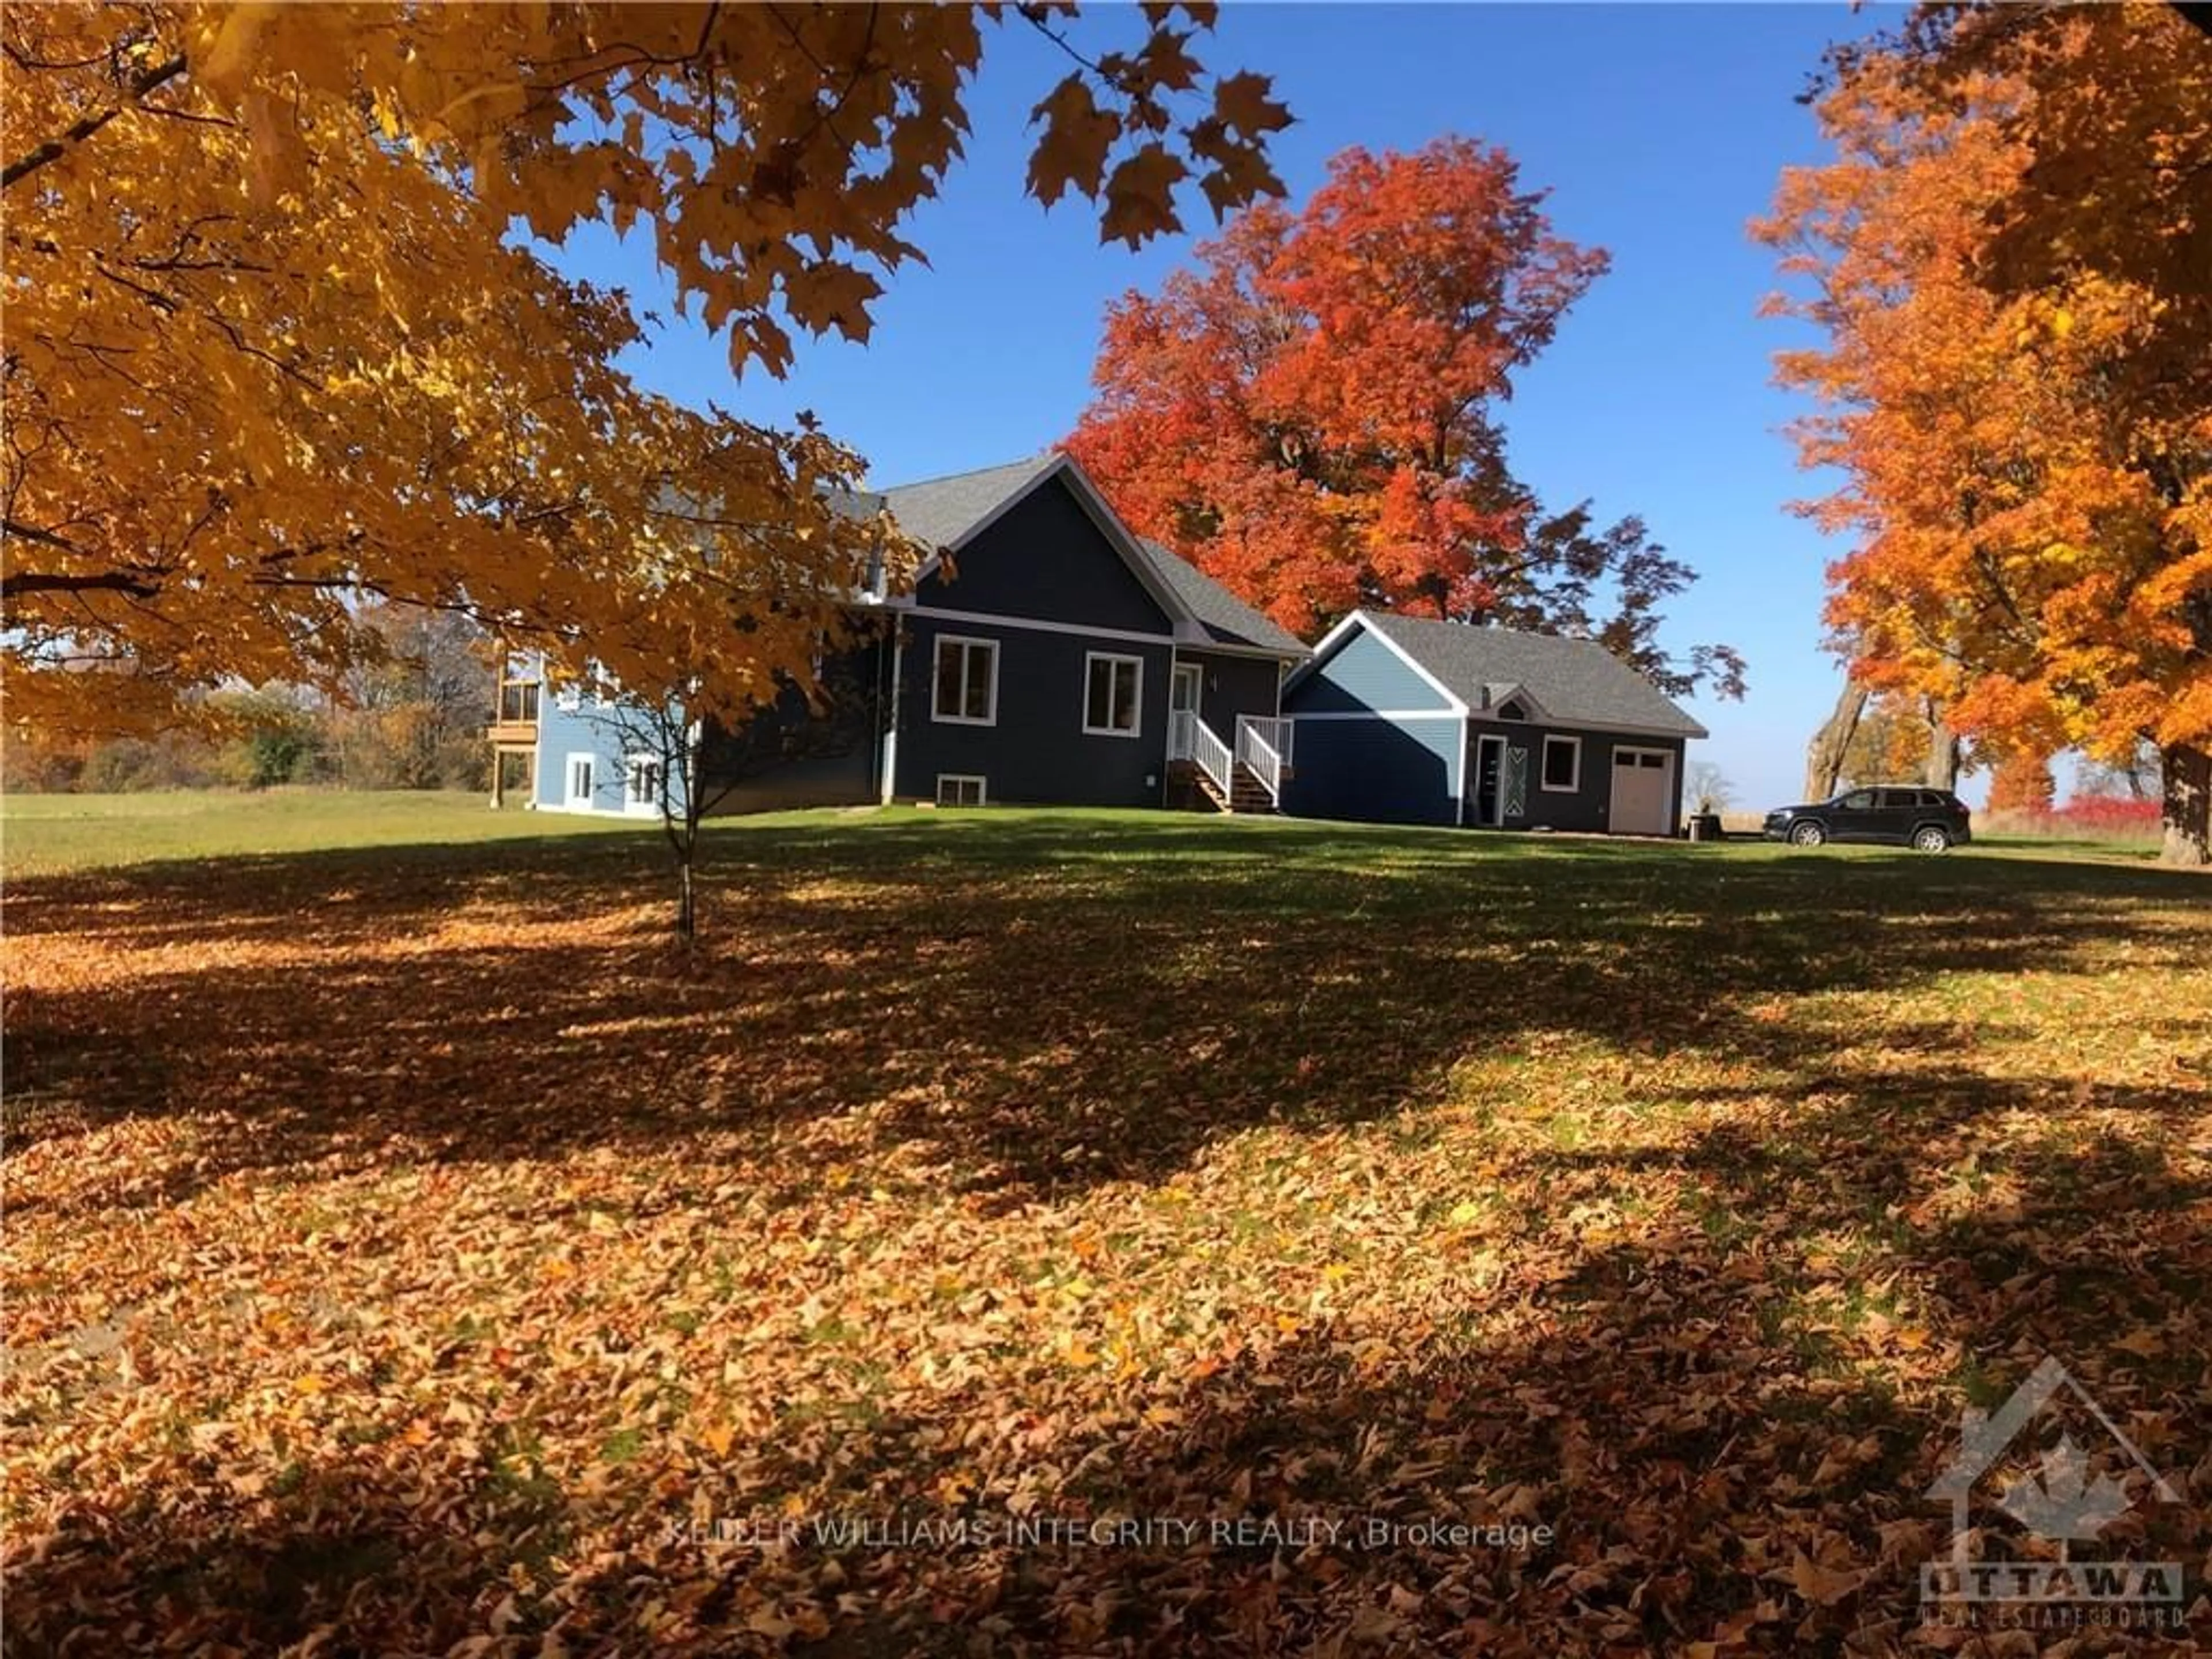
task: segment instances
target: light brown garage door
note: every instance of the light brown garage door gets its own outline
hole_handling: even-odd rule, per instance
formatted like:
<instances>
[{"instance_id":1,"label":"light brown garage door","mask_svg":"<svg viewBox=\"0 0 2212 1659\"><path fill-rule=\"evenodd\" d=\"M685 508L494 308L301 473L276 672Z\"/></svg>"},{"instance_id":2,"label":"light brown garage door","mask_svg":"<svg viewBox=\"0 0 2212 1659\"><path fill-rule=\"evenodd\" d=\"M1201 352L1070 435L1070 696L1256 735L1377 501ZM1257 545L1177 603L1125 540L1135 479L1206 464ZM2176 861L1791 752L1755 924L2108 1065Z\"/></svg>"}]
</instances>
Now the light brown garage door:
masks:
<instances>
[{"instance_id":1,"label":"light brown garage door","mask_svg":"<svg viewBox=\"0 0 2212 1659\"><path fill-rule=\"evenodd\" d=\"M1671 831L1671 752L1662 750L1616 747L1613 752L1612 788L1607 823L1613 833L1664 835Z\"/></svg>"}]
</instances>

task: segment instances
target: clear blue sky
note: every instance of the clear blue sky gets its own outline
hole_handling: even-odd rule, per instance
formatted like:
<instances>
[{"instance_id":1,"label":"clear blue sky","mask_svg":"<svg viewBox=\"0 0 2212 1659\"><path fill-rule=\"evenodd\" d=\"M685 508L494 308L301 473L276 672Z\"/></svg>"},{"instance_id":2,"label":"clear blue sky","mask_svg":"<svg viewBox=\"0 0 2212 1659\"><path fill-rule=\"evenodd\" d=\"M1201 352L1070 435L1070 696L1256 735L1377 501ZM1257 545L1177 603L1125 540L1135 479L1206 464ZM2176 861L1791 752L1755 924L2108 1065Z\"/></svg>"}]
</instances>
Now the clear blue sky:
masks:
<instances>
[{"instance_id":1,"label":"clear blue sky","mask_svg":"<svg viewBox=\"0 0 2212 1659\"><path fill-rule=\"evenodd\" d=\"M1742 704L1697 703L1713 738L1691 752L1723 766L1746 807L1796 799L1805 741L1833 699L1840 674L1819 648L1824 563L1838 551L1785 509L1820 482L1799 471L1780 428L1799 406L1771 385L1771 357L1793 331L1754 313L1776 283L1771 256L1746 236L1785 164L1822 159L1810 112L1795 101L1827 42L1879 27L1892 13L1810 4L1346 6L1229 5L1203 53L1209 66L1269 72L1298 120L1273 150L1294 202L1320 182L1327 156L1347 146L1408 149L1451 131L1503 144L1520 161L1524 183L1551 188L1553 223L1566 235L1609 249L1613 264L1522 381L1505 418L1516 470L1550 502L1592 498L1605 518L1636 512L1702 579L1668 613L1671 643L1723 640L1749 657L1751 694ZM733 386L721 344L673 319L671 291L641 239L580 233L558 258L574 273L627 288L635 303L671 320L629 365L643 381L678 398L780 424L811 408L888 483L981 466L1036 452L1066 435L1085 404L1103 307L1127 287L1151 287L1186 257L1193 237L1169 239L1137 253L1097 245L1094 220L1070 203L1047 215L1024 194L1029 108L1066 69L1054 48L1018 24L999 29L970 104L975 129L966 162L911 226L932 264L896 276L866 348L832 340L805 344L787 382L753 374ZM1137 19L1100 8L1081 23L1089 40L1129 37ZM1202 202L1194 202L1196 235L1212 228Z\"/></svg>"}]
</instances>

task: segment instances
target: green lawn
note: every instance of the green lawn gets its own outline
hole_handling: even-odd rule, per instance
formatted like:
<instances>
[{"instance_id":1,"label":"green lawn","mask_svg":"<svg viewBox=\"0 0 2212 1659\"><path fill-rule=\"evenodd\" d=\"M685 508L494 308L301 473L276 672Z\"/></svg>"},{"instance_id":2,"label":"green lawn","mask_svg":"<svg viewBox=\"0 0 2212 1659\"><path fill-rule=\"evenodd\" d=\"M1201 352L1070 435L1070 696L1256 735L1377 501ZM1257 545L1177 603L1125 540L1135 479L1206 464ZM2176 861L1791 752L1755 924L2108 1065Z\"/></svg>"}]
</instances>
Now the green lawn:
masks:
<instances>
[{"instance_id":1,"label":"green lawn","mask_svg":"<svg viewBox=\"0 0 2212 1659\"><path fill-rule=\"evenodd\" d=\"M1959 1423L2055 1353L2179 1482L2212 1437L2212 890L2190 874L2012 848L1945 856L1451 834L1133 813L816 813L716 828L697 949L666 938L667 861L655 838L447 802L350 815L337 797L306 806L384 846L283 853L204 815L190 836L258 855L197 860L137 829L23 875L9 803L5 1510L10 1646L389 1651L597 1652L1891 1652L1914 1646L1919 1565L1944 1551L1946 1511L1920 1496L1954 1450ZM2203 1507L2148 1505L2114 1534L2136 1557L2201 1563L2212 1540ZM1144 1535L1006 1540L1016 1518L1155 1522ZM1424 1522L1498 1528L1475 1540L1360 1528Z\"/></svg>"},{"instance_id":2,"label":"green lawn","mask_svg":"<svg viewBox=\"0 0 2212 1659\"><path fill-rule=\"evenodd\" d=\"M275 854L410 843L466 846L489 841L639 830L640 825L563 814L528 812L514 805L494 813L483 795L425 792L358 792L289 787L250 794L228 791L181 791L112 795L14 794L0 804L0 857L9 877L160 860L209 858L237 854Z\"/></svg>"},{"instance_id":3,"label":"green lawn","mask_svg":"<svg viewBox=\"0 0 2212 1659\"><path fill-rule=\"evenodd\" d=\"M526 811L515 805L495 812L477 793L288 789L263 792L182 791L109 795L16 794L0 800L0 865L11 878L161 860L401 846L470 848L483 842L581 835L651 835L653 823ZM2090 858L2141 863L2155 858L2156 846L2135 839L1990 837L1973 850L2042 859ZM785 813L714 826L717 836L807 822L810 815ZM1737 842L1729 849L1732 857L1759 850L1756 843ZM1820 856L1866 856L1862 849L1830 849ZM1085 815L1102 823L1117 815Z\"/></svg>"}]
</instances>

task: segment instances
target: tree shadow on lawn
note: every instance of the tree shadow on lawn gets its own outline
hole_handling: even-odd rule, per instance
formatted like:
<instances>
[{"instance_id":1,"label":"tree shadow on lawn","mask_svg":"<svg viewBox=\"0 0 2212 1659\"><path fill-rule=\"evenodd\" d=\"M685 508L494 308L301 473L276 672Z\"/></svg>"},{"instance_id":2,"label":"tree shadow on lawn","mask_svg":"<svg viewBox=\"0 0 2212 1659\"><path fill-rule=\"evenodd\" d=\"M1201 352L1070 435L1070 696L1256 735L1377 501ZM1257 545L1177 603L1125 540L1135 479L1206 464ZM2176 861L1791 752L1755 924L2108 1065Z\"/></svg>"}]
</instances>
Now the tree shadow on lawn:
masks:
<instances>
[{"instance_id":1,"label":"tree shadow on lawn","mask_svg":"<svg viewBox=\"0 0 2212 1659\"><path fill-rule=\"evenodd\" d=\"M10 1654L102 1654L153 1650L241 1652L445 1653L468 1638L504 1632L520 1620L500 1605L580 1543L577 1512L559 1488L495 1456L465 1464L435 1462L369 1444L343 1462L302 1457L276 1473L241 1468L238 1486L211 1479L189 1488L155 1482L62 1513L27 1551L21 1530L11 1540L3 1639ZM542 1631L552 1620L543 1613L532 1622Z\"/></svg>"},{"instance_id":2,"label":"tree shadow on lawn","mask_svg":"<svg viewBox=\"0 0 2212 1659\"><path fill-rule=\"evenodd\" d=\"M380 854L210 872L160 872L38 885L58 933L164 954L178 934L256 949L320 881L366 894L314 969L150 960L122 989L34 990L15 1009L36 1133L145 1115L194 1115L195 1158L119 1203L162 1202L241 1170L268 1181L401 1157L504 1162L601 1146L681 1151L697 1162L822 1115L853 1115L868 1139L922 1144L994 1204L1167 1176L1255 1125L1355 1125L1443 1092L1454 1064L1528 1044L1595 1045L1626 1069L1686 1054L1716 1062L1666 1085L1686 1129L1656 1144L1505 1140L1468 1183L1547 1200L1480 1240L1437 1221L1438 1255L1498 1255L1498 1278L1455 1266L1453 1301L1407 1303L1383 1328L1325 1314L1248 1333L1223 1360L1123 1384L1073 1372L1065 1397L1002 1398L969 1382L879 1413L838 1399L834 1461L782 1434L689 1466L647 1458L583 1481L489 1458L420 1465L385 1444L246 1504L216 1499L213 1469L85 1505L9 1572L9 1633L27 1651L116 1648L199 1613L208 1634L265 1651L335 1626L331 1650L441 1650L469 1633L562 1632L571 1652L635 1647L653 1604L677 1621L654 1644L672 1653L785 1645L836 1654L969 1653L985 1620L1008 1650L1263 1653L1352 1648L1536 1655L1656 1650L1703 1639L1814 1654L1908 1639L1920 1564L1942 1551L1943 1512L1919 1498L1954 1449L1961 1404L1990 1404L2054 1352L2174 1476L2212 1436L2204 1391L2203 1073L2178 1064L2170 1080L2001 1076L1973 1066L1973 1026L2032 1013L1892 1008L1848 1049L1800 997L1926 988L1945 974L2202 970L2203 935L2161 876L2090 866L1888 860L1713 859L1682 849L1500 843L1279 828L982 831L982 819L731 838L702 951L688 957L629 923L571 937L531 917L591 915L649 896L645 863L561 848L377 884ZM1025 1494L1060 1515L1188 1519L1203 1540L1026 1548L714 1550L658 1535L675 1510L928 1520L962 1471L981 1472L962 1510L1003 1525ZM1408 1535L1298 1548L1213 1540L1212 1522L1298 1519L1550 1525L1549 1547L1500 1548ZM528 899L512 939L383 955L477 908ZM2198 1561L2212 1540L2202 1510L2148 1516L2136 1557ZM136 1042L160 1092L125 1099L68 1057ZM2180 1057L2206 1047L2196 1009L2162 1009L2144 1027ZM799 1189L823 1178L797 1143L777 1140Z\"/></svg>"},{"instance_id":3,"label":"tree shadow on lawn","mask_svg":"<svg viewBox=\"0 0 2212 1659\"><path fill-rule=\"evenodd\" d=\"M1476 1652L1514 1656L1669 1651L1708 1640L1725 1651L1834 1655L1903 1650L1918 1619L1919 1567L1946 1552L1948 1510L1922 1496L1957 1450L1960 1407L1993 1403L2051 1352L2175 1474L2212 1425L2196 1370L2116 1349L2105 1309L2051 1302L1982 1357L1931 1354L1896 1333L1845 1327L1778 1262L1714 1237L1687 1212L1637 1241L1553 1249L1490 1304L1427 1310L1391 1332L1322 1319L1188 1375L1119 1388L1079 1413L954 1388L921 1412L848 1419L832 1473L773 1438L725 1463L642 1462L583 1488L511 1459L428 1466L365 1448L356 1464L312 1470L262 1500L172 1504L153 1487L76 1514L9 1571L10 1651L100 1650L148 1628L270 1651L316 1637L335 1651L442 1651L471 1636L504 1635L529 1652L554 1627L568 1653L638 1650L684 1654L786 1650L828 1656L972 1655L981 1628L999 1651L1152 1655ZM2125 1559L2197 1561L2212 1544L2212 1516L2190 1505L2131 1510L2106 1540ZM667 1529L690 1515L793 1524L787 1545L715 1545ZM1982 1223L1899 1240L1888 1271L1945 1261ZM2046 1240L2074 1207L2045 1215L2033 1194L1994 1234ZM1147 1524L1073 1542L1009 1529L1042 1520ZM1755 1224L1779 1224L1784 1193L1747 1179ZM2149 1249L2132 1265L2138 1274L2188 1276L2202 1266ZM872 1540L816 1528L871 1525ZM2018 1554L2017 1534L1980 1547Z\"/></svg>"},{"instance_id":4,"label":"tree shadow on lawn","mask_svg":"<svg viewBox=\"0 0 2212 1659\"><path fill-rule=\"evenodd\" d=\"M1713 848L1160 819L1097 823L947 815L935 822L841 824L729 834L718 847L704 945L687 954L658 934L659 867L647 848L562 841L395 855L388 849L129 871L21 884L9 897L12 933L131 954L121 981L77 991L33 985L13 997L9 1088L20 1141L146 1115L190 1117L195 1157L118 1200L166 1204L229 1173L411 1156L463 1161L551 1156L572 1146L702 1143L848 1114L878 1142L930 1147L946 1182L1016 1201L1094 1181L1161 1178L1214 1140L1259 1124L1362 1122L1433 1095L1457 1062L1535 1033L1582 1034L1634 1054L1696 1050L1817 1076L1833 1036L1776 1014L1775 998L1920 985L1952 973L2085 972L2121 945L2133 969L2197 966L2203 935L2132 902L2179 896L2160 874L2089 865L1952 860L1734 857Z\"/></svg>"}]
</instances>

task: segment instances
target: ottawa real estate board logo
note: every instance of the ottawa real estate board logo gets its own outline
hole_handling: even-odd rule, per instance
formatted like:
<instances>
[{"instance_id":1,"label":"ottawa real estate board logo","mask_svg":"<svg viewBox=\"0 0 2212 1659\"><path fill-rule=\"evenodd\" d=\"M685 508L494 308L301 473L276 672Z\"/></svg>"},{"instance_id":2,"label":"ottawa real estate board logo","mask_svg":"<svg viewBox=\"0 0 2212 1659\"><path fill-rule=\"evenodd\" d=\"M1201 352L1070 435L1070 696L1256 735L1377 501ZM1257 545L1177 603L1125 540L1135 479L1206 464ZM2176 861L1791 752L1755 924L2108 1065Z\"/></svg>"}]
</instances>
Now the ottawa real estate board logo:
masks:
<instances>
[{"instance_id":1,"label":"ottawa real estate board logo","mask_svg":"<svg viewBox=\"0 0 2212 1659\"><path fill-rule=\"evenodd\" d=\"M2047 1629L2088 1626L2140 1631L2178 1630L2184 1621L2184 1570L2177 1562L2130 1560L2107 1534L2141 1503L2179 1504L2182 1497L2056 1358L2047 1358L1994 1413L1966 1408L1960 1452L1924 1496L1952 1506L1952 1548L1948 1559L1924 1564L1920 1583L1923 1617L1931 1623Z\"/></svg>"}]
</instances>

